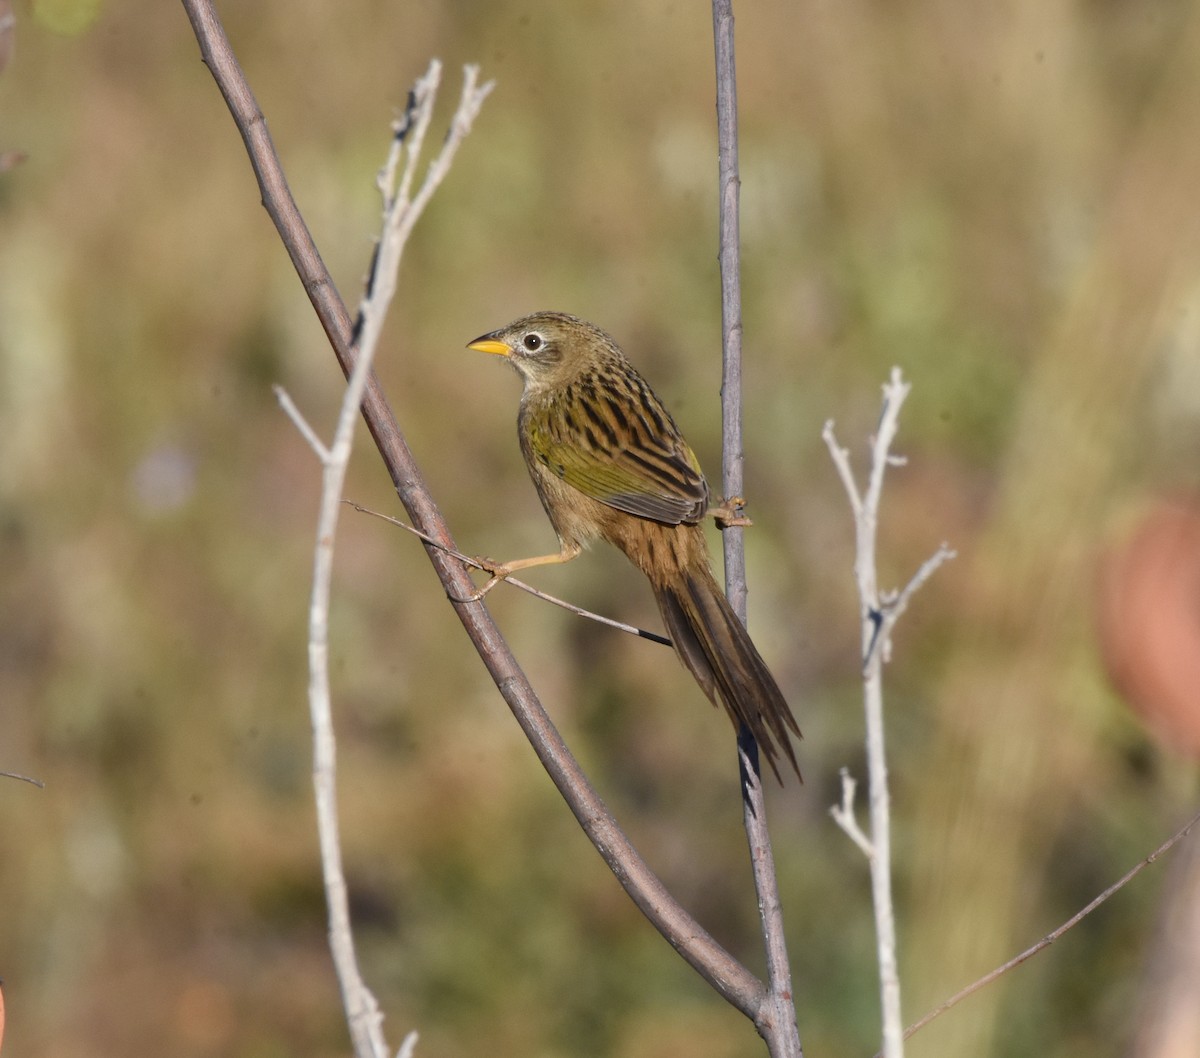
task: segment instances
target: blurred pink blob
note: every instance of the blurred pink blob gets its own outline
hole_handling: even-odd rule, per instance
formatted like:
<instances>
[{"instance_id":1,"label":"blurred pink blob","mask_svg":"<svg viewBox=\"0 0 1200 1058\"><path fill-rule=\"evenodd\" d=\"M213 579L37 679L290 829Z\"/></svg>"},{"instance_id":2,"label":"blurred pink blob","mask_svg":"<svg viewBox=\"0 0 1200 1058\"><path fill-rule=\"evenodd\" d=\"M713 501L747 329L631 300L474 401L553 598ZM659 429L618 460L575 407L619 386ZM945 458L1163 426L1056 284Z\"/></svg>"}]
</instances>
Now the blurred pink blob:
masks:
<instances>
[{"instance_id":1,"label":"blurred pink blob","mask_svg":"<svg viewBox=\"0 0 1200 1058\"><path fill-rule=\"evenodd\" d=\"M1098 617L1098 629L1103 660L1114 687L1169 750L1200 758L1200 501L1176 497L1157 505L1122 543L1110 549L1102 561Z\"/></svg>"}]
</instances>

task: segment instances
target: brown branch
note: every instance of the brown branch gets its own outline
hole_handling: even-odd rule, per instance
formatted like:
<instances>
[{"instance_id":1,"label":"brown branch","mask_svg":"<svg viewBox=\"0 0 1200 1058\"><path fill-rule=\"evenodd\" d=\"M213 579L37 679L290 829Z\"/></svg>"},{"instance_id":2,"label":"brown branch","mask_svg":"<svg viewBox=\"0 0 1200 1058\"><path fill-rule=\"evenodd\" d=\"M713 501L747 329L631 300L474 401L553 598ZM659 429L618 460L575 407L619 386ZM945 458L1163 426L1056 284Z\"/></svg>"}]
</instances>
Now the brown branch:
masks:
<instances>
[{"instance_id":1,"label":"brown branch","mask_svg":"<svg viewBox=\"0 0 1200 1058\"><path fill-rule=\"evenodd\" d=\"M415 526L439 543L425 548L458 616L496 686L575 817L628 894L660 933L726 1000L758 1023L766 990L761 982L717 943L668 892L628 840L567 749L485 606L480 602L459 602L474 590L465 565L442 550L455 545L373 373L365 385L362 413L405 509ZM211 0L182 0L206 64L223 94L244 141L261 190L263 203L275 225L344 371L349 373L354 361L351 320L293 200L262 115L221 26Z\"/></svg>"},{"instance_id":2,"label":"brown branch","mask_svg":"<svg viewBox=\"0 0 1200 1058\"><path fill-rule=\"evenodd\" d=\"M738 144L734 25L731 0L712 0L716 74L719 163L719 256L722 298L722 443L723 493L726 497L743 495L743 456L741 409L742 323L741 319ZM798 1030L779 891L763 795L758 747L751 732L743 725L738 732L739 768L743 797L743 821L748 841L766 956L768 991L755 1024L774 1058L802 1058L802 1049ZM727 596L743 624L747 618L747 592L743 529L733 523L722 532Z\"/></svg>"}]
</instances>

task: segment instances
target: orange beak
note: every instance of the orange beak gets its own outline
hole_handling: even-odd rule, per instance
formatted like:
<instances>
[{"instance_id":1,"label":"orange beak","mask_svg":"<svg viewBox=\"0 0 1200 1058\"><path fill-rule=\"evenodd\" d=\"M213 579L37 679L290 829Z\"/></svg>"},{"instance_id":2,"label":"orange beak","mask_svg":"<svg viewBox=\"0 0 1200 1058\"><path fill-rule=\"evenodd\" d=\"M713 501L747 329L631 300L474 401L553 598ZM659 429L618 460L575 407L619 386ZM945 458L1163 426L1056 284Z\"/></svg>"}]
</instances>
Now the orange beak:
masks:
<instances>
[{"instance_id":1,"label":"orange beak","mask_svg":"<svg viewBox=\"0 0 1200 1058\"><path fill-rule=\"evenodd\" d=\"M489 336L485 335L469 343L465 348L494 355L511 356L511 350L506 344Z\"/></svg>"}]
</instances>

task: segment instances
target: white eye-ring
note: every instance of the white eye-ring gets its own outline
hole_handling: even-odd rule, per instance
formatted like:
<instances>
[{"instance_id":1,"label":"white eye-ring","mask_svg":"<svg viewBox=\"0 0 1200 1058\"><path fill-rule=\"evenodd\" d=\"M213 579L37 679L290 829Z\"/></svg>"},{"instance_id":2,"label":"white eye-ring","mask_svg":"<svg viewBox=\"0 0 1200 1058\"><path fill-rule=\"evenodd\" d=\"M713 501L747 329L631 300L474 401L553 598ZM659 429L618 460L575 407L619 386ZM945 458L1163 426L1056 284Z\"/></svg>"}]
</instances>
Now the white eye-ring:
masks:
<instances>
[{"instance_id":1,"label":"white eye-ring","mask_svg":"<svg viewBox=\"0 0 1200 1058\"><path fill-rule=\"evenodd\" d=\"M525 335L521 341L525 349L530 352L536 352L544 344L541 336L534 331Z\"/></svg>"}]
</instances>

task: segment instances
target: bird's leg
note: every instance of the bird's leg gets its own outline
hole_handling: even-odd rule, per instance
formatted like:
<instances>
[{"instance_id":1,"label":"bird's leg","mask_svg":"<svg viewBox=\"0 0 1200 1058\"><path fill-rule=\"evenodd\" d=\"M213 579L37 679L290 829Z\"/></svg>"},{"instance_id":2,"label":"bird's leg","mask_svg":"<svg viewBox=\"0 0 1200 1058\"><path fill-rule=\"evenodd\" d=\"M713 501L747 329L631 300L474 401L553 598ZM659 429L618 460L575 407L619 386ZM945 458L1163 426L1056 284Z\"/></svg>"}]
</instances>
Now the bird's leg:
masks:
<instances>
[{"instance_id":1,"label":"bird's leg","mask_svg":"<svg viewBox=\"0 0 1200 1058\"><path fill-rule=\"evenodd\" d=\"M565 563L577 557L583 549L579 543L567 543L563 542L559 553L538 556L498 563L491 559L483 558L476 559L480 566L491 575L488 581L470 597L471 601L479 601L498 583L519 570L544 565Z\"/></svg>"},{"instance_id":2,"label":"bird's leg","mask_svg":"<svg viewBox=\"0 0 1200 1058\"><path fill-rule=\"evenodd\" d=\"M712 516L719 529L724 529L732 526L741 527L748 527L753 525L752 521L741 512L745 505L745 500L741 497L731 497L709 508L707 515Z\"/></svg>"}]
</instances>

